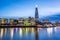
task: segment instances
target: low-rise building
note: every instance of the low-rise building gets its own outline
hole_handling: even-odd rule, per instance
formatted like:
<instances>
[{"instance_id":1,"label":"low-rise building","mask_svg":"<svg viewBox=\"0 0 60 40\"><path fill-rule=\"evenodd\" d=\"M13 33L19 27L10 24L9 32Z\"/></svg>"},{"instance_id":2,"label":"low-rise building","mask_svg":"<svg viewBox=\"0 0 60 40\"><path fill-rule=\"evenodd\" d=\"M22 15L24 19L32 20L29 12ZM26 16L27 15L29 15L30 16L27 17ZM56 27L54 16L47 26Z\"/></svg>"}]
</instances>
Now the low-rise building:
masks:
<instances>
[{"instance_id":1,"label":"low-rise building","mask_svg":"<svg viewBox=\"0 0 60 40\"><path fill-rule=\"evenodd\" d=\"M9 23L10 25L14 25L14 19L12 18L10 18L10 22Z\"/></svg>"},{"instance_id":2,"label":"low-rise building","mask_svg":"<svg viewBox=\"0 0 60 40\"><path fill-rule=\"evenodd\" d=\"M24 19L23 18L19 18L18 21L18 25L23 26L24 26Z\"/></svg>"},{"instance_id":3,"label":"low-rise building","mask_svg":"<svg viewBox=\"0 0 60 40\"><path fill-rule=\"evenodd\" d=\"M58 22L56 22L52 25L56 26L60 26L60 23Z\"/></svg>"},{"instance_id":4,"label":"low-rise building","mask_svg":"<svg viewBox=\"0 0 60 40\"><path fill-rule=\"evenodd\" d=\"M4 18L0 18L0 24L3 25L7 25L8 23L8 19Z\"/></svg>"}]
</instances>

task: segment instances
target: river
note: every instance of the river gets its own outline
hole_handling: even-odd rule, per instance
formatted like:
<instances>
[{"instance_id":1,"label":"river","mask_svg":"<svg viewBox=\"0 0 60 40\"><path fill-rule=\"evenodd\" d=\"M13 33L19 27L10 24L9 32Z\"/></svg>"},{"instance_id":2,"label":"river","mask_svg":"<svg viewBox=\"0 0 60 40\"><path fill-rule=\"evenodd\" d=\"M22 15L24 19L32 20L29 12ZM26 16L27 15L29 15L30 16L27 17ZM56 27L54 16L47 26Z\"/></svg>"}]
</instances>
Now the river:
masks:
<instances>
[{"instance_id":1,"label":"river","mask_svg":"<svg viewBox=\"0 0 60 40\"><path fill-rule=\"evenodd\" d=\"M0 31L0 40L35 40L35 33L34 28L1 28ZM49 28L38 28L38 34L39 40L60 40L60 27L53 27Z\"/></svg>"}]
</instances>

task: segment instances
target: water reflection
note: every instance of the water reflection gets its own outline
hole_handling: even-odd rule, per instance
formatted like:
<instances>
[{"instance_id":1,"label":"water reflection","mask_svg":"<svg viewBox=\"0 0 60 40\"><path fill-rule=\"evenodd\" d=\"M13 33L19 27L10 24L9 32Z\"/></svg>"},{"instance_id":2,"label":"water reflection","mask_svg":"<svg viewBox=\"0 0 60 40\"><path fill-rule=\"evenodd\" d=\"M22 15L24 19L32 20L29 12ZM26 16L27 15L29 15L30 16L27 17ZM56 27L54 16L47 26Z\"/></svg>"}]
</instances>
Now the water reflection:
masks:
<instances>
[{"instance_id":1,"label":"water reflection","mask_svg":"<svg viewBox=\"0 0 60 40\"><path fill-rule=\"evenodd\" d=\"M40 29L38 36L39 34L39 40L60 40L60 27L53 27L51 28L44 28Z\"/></svg>"},{"instance_id":2,"label":"water reflection","mask_svg":"<svg viewBox=\"0 0 60 40\"><path fill-rule=\"evenodd\" d=\"M0 37L4 36L3 35L3 28L1 28Z\"/></svg>"},{"instance_id":3,"label":"water reflection","mask_svg":"<svg viewBox=\"0 0 60 40\"><path fill-rule=\"evenodd\" d=\"M35 29L33 28L1 28L0 31L0 40L35 40ZM60 27L52 27L50 28L38 28L38 32L39 40L50 40L48 39L53 40L58 40L59 39L60 40Z\"/></svg>"},{"instance_id":4,"label":"water reflection","mask_svg":"<svg viewBox=\"0 0 60 40\"><path fill-rule=\"evenodd\" d=\"M48 37L49 36L51 36L53 28L47 28Z\"/></svg>"},{"instance_id":5,"label":"water reflection","mask_svg":"<svg viewBox=\"0 0 60 40\"><path fill-rule=\"evenodd\" d=\"M10 30L11 40L13 38L14 30L14 28L10 28Z\"/></svg>"},{"instance_id":6,"label":"water reflection","mask_svg":"<svg viewBox=\"0 0 60 40\"><path fill-rule=\"evenodd\" d=\"M9 40L21 40L22 37L22 40L25 40L24 37L25 36L25 38L29 38L30 39L32 37L32 39L34 39L34 35L33 35L34 34L34 28L2 28L0 29L0 40L8 40L9 39ZM31 37L30 36L31 36ZM30 37L30 38L29 37Z\"/></svg>"},{"instance_id":7,"label":"water reflection","mask_svg":"<svg viewBox=\"0 0 60 40\"><path fill-rule=\"evenodd\" d=\"M19 33L19 34L22 38L22 28L20 28Z\"/></svg>"},{"instance_id":8,"label":"water reflection","mask_svg":"<svg viewBox=\"0 0 60 40\"><path fill-rule=\"evenodd\" d=\"M54 29L55 33L57 30L56 26Z\"/></svg>"}]
</instances>

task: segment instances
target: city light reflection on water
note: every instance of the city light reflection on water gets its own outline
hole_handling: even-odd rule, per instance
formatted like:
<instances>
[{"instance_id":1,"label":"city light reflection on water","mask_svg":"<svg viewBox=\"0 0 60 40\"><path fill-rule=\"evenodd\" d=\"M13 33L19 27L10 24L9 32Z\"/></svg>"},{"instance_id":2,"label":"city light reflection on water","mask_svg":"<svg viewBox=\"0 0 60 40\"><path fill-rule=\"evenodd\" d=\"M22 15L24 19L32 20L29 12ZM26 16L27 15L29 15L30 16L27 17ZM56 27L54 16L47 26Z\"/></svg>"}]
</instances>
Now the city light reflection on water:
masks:
<instances>
[{"instance_id":1,"label":"city light reflection on water","mask_svg":"<svg viewBox=\"0 0 60 40\"><path fill-rule=\"evenodd\" d=\"M14 28L10 28L10 32L11 38L13 38L14 30L13 32Z\"/></svg>"},{"instance_id":2,"label":"city light reflection on water","mask_svg":"<svg viewBox=\"0 0 60 40\"><path fill-rule=\"evenodd\" d=\"M3 35L3 29L1 29L0 36L1 38Z\"/></svg>"},{"instance_id":3,"label":"city light reflection on water","mask_svg":"<svg viewBox=\"0 0 60 40\"><path fill-rule=\"evenodd\" d=\"M25 36L28 36L29 35L29 32L30 34L34 32L34 28L2 28L0 29L0 40L3 40L4 39L5 40L5 39L7 40L6 38L8 38L10 36L10 39L9 40L11 39L12 40L16 39L18 37L22 38L25 35ZM32 32L30 33L30 32ZM4 36L4 37L3 37Z\"/></svg>"},{"instance_id":4,"label":"city light reflection on water","mask_svg":"<svg viewBox=\"0 0 60 40\"><path fill-rule=\"evenodd\" d=\"M22 29L20 27L19 33L22 38Z\"/></svg>"},{"instance_id":5,"label":"city light reflection on water","mask_svg":"<svg viewBox=\"0 0 60 40\"><path fill-rule=\"evenodd\" d=\"M49 36L52 34L52 29L54 28L47 28L48 37Z\"/></svg>"},{"instance_id":6,"label":"city light reflection on water","mask_svg":"<svg viewBox=\"0 0 60 40\"><path fill-rule=\"evenodd\" d=\"M1 28L0 31L0 40L9 40L7 39L12 40L35 40L35 33L34 28ZM48 39L53 40L60 40L60 27L52 27L50 28L38 28L38 32L39 40L50 40Z\"/></svg>"}]
</instances>

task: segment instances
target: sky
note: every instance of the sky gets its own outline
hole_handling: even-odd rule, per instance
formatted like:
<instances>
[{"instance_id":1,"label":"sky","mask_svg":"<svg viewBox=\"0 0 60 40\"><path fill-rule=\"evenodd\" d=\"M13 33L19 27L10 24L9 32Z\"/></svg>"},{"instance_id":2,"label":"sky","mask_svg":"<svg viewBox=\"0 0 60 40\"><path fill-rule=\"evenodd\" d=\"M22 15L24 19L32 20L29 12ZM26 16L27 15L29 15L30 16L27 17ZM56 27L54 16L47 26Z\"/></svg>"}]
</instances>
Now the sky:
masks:
<instances>
[{"instance_id":1,"label":"sky","mask_svg":"<svg viewBox=\"0 0 60 40\"><path fill-rule=\"evenodd\" d=\"M60 14L60 0L0 0L0 17L30 17L28 16L34 17L35 15L35 5L37 4L38 5L38 9L39 17L50 16L51 15Z\"/></svg>"}]
</instances>

